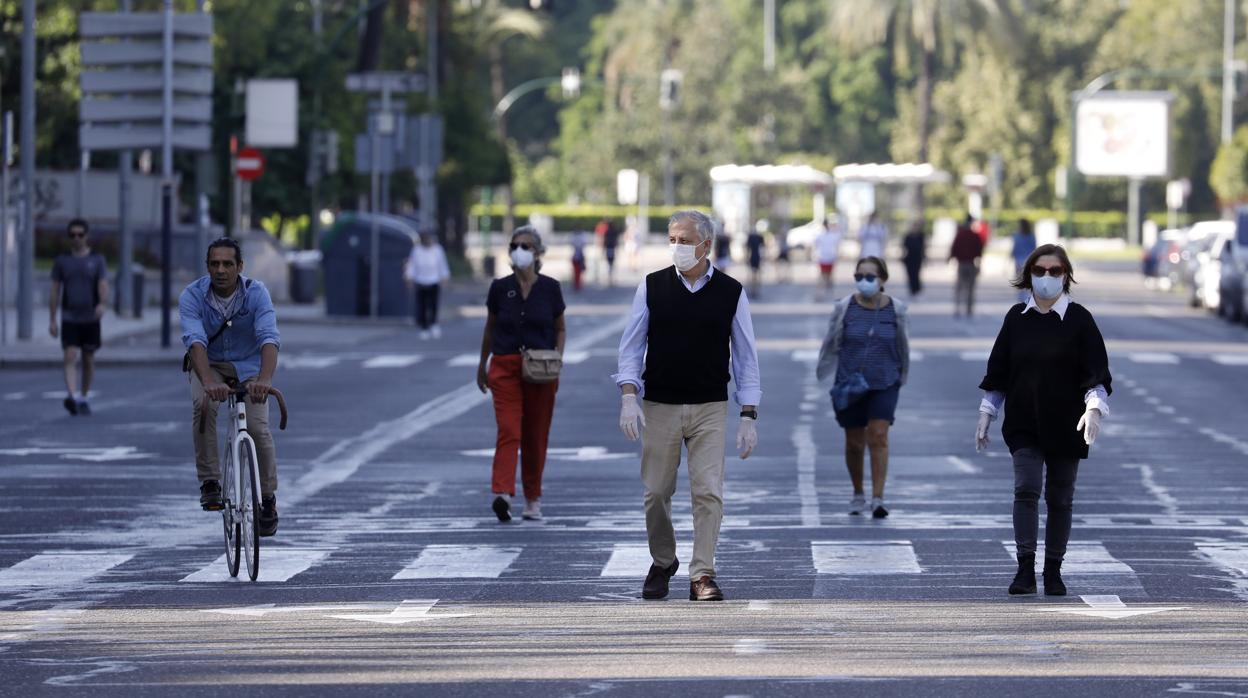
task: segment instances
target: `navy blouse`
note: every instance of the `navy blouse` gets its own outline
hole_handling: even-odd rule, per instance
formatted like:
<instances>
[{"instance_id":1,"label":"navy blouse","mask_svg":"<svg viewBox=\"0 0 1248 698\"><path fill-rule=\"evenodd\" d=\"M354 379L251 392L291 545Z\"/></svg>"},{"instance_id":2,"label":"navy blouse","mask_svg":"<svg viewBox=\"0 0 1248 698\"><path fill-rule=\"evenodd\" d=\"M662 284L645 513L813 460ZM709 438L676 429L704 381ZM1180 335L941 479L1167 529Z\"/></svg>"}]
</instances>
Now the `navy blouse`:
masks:
<instances>
[{"instance_id":1,"label":"navy blouse","mask_svg":"<svg viewBox=\"0 0 1248 698\"><path fill-rule=\"evenodd\" d=\"M521 349L555 349L557 334L554 321L563 315L566 308L559 282L550 277L539 274L527 298L522 297L519 280L513 274L492 282L487 297L487 309L496 317L492 334L491 352L496 355L512 355L521 353Z\"/></svg>"}]
</instances>

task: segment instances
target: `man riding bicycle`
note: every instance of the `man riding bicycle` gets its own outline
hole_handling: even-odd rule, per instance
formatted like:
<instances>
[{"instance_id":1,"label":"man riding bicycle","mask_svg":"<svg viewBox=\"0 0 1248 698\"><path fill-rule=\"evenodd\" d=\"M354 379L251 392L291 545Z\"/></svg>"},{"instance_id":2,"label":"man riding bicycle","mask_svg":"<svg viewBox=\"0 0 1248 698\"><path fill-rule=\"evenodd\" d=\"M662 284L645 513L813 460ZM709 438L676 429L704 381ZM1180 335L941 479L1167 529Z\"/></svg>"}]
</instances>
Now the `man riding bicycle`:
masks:
<instances>
[{"instance_id":1,"label":"man riding bicycle","mask_svg":"<svg viewBox=\"0 0 1248 698\"><path fill-rule=\"evenodd\" d=\"M232 238L220 238L209 245L207 252L208 275L197 279L185 288L178 301L183 343L188 352L183 367L189 374L193 404L193 436L201 506L207 512L223 509L216 419L218 404L228 398L233 385L246 388L250 398L246 405L248 431L255 442L261 481L262 504L257 527L262 537L276 534L278 519L275 492L277 485L275 448L268 424L268 391L277 366L280 341L275 312L269 292L262 282L242 276L243 258L240 244ZM198 427L202 410L207 417L202 433Z\"/></svg>"}]
</instances>

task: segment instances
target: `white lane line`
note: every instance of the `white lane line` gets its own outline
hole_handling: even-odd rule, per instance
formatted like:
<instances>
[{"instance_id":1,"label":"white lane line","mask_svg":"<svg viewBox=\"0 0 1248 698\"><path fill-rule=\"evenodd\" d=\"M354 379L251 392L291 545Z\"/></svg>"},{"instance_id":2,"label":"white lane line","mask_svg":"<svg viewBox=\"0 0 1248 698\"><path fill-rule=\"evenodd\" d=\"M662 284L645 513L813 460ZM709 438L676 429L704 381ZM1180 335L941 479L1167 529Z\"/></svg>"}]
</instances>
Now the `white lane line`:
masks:
<instances>
[{"instance_id":1,"label":"white lane line","mask_svg":"<svg viewBox=\"0 0 1248 698\"><path fill-rule=\"evenodd\" d=\"M28 396L28 394L24 392L12 392L4 394L3 399L6 401L18 401L26 399Z\"/></svg>"},{"instance_id":2,"label":"white lane line","mask_svg":"<svg viewBox=\"0 0 1248 698\"><path fill-rule=\"evenodd\" d=\"M983 472L981 468L958 456L947 456L947 459L958 471L969 474L979 474Z\"/></svg>"},{"instance_id":3,"label":"white lane line","mask_svg":"<svg viewBox=\"0 0 1248 698\"><path fill-rule=\"evenodd\" d=\"M1162 364L1171 365L1178 364L1180 360L1178 356L1174 354L1166 352L1133 352L1126 355L1131 362L1143 364Z\"/></svg>"},{"instance_id":4,"label":"white lane line","mask_svg":"<svg viewBox=\"0 0 1248 698\"><path fill-rule=\"evenodd\" d=\"M1093 541L1089 542L1069 542L1062 568L1063 573L1071 575L1118 574L1126 574L1134 576L1134 570L1128 565L1113 557L1101 542ZM1015 551L1014 541L1003 541L1003 546L1012 557ZM1044 558L1044 543L1040 542L1037 549L1037 562Z\"/></svg>"},{"instance_id":5,"label":"white lane line","mask_svg":"<svg viewBox=\"0 0 1248 698\"><path fill-rule=\"evenodd\" d=\"M910 362L919 362L925 360L926 356L923 352L915 350L910 350Z\"/></svg>"},{"instance_id":6,"label":"white lane line","mask_svg":"<svg viewBox=\"0 0 1248 698\"><path fill-rule=\"evenodd\" d=\"M987 361L990 355L990 350L977 350L973 351L962 351L959 355L961 360L969 362L974 362L978 363Z\"/></svg>"},{"instance_id":7,"label":"white lane line","mask_svg":"<svg viewBox=\"0 0 1248 698\"><path fill-rule=\"evenodd\" d=\"M575 351L565 350L563 361L564 365L574 365L582 363L586 361L591 357L591 353L588 351Z\"/></svg>"},{"instance_id":8,"label":"white lane line","mask_svg":"<svg viewBox=\"0 0 1248 698\"><path fill-rule=\"evenodd\" d=\"M1152 465L1142 464L1123 464L1122 467L1139 471L1141 481L1144 487L1163 508L1168 516L1178 516L1178 501L1167 489L1156 482L1154 471Z\"/></svg>"},{"instance_id":9,"label":"white lane line","mask_svg":"<svg viewBox=\"0 0 1248 698\"><path fill-rule=\"evenodd\" d=\"M600 573L599 577L631 577L644 578L653 562L647 544L614 544L610 558ZM692 555L691 542L677 542L677 558L680 562L680 568L677 574L687 574Z\"/></svg>"},{"instance_id":10,"label":"white lane line","mask_svg":"<svg viewBox=\"0 0 1248 698\"><path fill-rule=\"evenodd\" d=\"M835 541L811 541L811 553L814 566L817 574L856 575L920 574L924 572L918 563L916 554L910 541L859 542L851 543Z\"/></svg>"},{"instance_id":11,"label":"white lane line","mask_svg":"<svg viewBox=\"0 0 1248 698\"><path fill-rule=\"evenodd\" d=\"M1238 451L1244 455L1248 455L1248 443L1215 429L1206 427L1200 429L1200 433L1217 442L1228 446Z\"/></svg>"},{"instance_id":12,"label":"white lane line","mask_svg":"<svg viewBox=\"0 0 1248 698\"><path fill-rule=\"evenodd\" d=\"M466 353L457 355L448 360L446 365L449 367L474 367L478 365L480 358L479 354Z\"/></svg>"},{"instance_id":13,"label":"white lane line","mask_svg":"<svg viewBox=\"0 0 1248 698\"><path fill-rule=\"evenodd\" d=\"M738 640L734 643L733 650L734 654L747 655L761 654L767 652L767 644L765 640L757 638L743 638Z\"/></svg>"},{"instance_id":14,"label":"white lane line","mask_svg":"<svg viewBox=\"0 0 1248 698\"><path fill-rule=\"evenodd\" d=\"M1248 354L1215 354L1210 357L1212 361L1225 366L1248 366Z\"/></svg>"},{"instance_id":15,"label":"white lane line","mask_svg":"<svg viewBox=\"0 0 1248 698\"><path fill-rule=\"evenodd\" d=\"M128 561L135 556L130 553L116 553L57 551L47 551L28 558L0 571L0 589L43 588L75 585L103 573Z\"/></svg>"},{"instance_id":16,"label":"white lane line","mask_svg":"<svg viewBox=\"0 0 1248 698\"><path fill-rule=\"evenodd\" d=\"M412 438L430 429L457 418L477 406L486 403L489 398L480 392L474 381L442 395L397 418L379 423L363 433L339 441L311 463L308 471L288 487L284 499L288 504L295 504L329 486L345 481L364 465L399 443ZM588 350L600 341L623 332L628 317L622 317L577 337L569 345L568 350L579 351Z\"/></svg>"},{"instance_id":17,"label":"white lane line","mask_svg":"<svg viewBox=\"0 0 1248 698\"><path fill-rule=\"evenodd\" d=\"M324 356L317 356L313 355L305 356L293 355L295 356L283 356L279 362L279 367L283 369L324 369L332 367L340 362L340 357L328 355Z\"/></svg>"},{"instance_id":18,"label":"white lane line","mask_svg":"<svg viewBox=\"0 0 1248 698\"><path fill-rule=\"evenodd\" d=\"M260 570L256 582L284 582L323 561L333 551L329 549L306 549L296 548L262 547L260 558ZM239 576L235 578L229 577L224 554L208 565L180 580L182 582L215 583L246 580L245 574L241 569Z\"/></svg>"},{"instance_id":19,"label":"white lane line","mask_svg":"<svg viewBox=\"0 0 1248 698\"><path fill-rule=\"evenodd\" d=\"M811 424L799 423L793 427L791 441L795 450L798 475L798 489L801 521L803 526L818 527L821 522L820 504L816 487L816 469L817 446L813 438L813 430Z\"/></svg>"},{"instance_id":20,"label":"white lane line","mask_svg":"<svg viewBox=\"0 0 1248 698\"><path fill-rule=\"evenodd\" d=\"M521 548L486 545L431 545L422 550L418 557L393 576L393 580L414 579L491 578L498 578L512 565L521 552Z\"/></svg>"},{"instance_id":21,"label":"white lane line","mask_svg":"<svg viewBox=\"0 0 1248 698\"><path fill-rule=\"evenodd\" d=\"M819 353L819 349L799 349L793 351L790 356L791 360L795 362L810 363L817 361Z\"/></svg>"},{"instance_id":22,"label":"white lane line","mask_svg":"<svg viewBox=\"0 0 1248 698\"><path fill-rule=\"evenodd\" d=\"M390 368L403 368L411 366L421 361L423 357L417 354L409 354L405 355L397 354L383 354L371 358L363 362L362 366L367 369Z\"/></svg>"}]
</instances>

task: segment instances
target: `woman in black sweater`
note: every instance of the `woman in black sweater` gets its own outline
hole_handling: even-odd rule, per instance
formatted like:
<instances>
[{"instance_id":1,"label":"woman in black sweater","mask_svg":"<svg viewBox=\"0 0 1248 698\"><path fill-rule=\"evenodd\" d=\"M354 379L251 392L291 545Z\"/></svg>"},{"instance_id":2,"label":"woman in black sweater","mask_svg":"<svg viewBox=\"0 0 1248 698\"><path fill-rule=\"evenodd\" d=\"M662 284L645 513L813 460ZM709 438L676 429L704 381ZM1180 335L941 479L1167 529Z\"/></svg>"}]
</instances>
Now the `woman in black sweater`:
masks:
<instances>
[{"instance_id":1,"label":"woman in black sweater","mask_svg":"<svg viewBox=\"0 0 1248 698\"><path fill-rule=\"evenodd\" d=\"M1106 347L1090 311L1071 301L1068 292L1074 282L1072 265L1063 247L1050 244L1039 246L1027 259L1013 285L1032 294L1028 302L1014 305L1006 315L988 361L986 375L979 387L985 391L976 434L977 450L987 447L989 425L1004 404L1009 404L1001 432L1012 455L1015 477L1013 515L1018 571L1008 590L1011 595L1036 593L1035 562L1039 523L1038 506L1044 469L1047 464L1047 482L1044 493L1048 514L1046 530L1043 577L1046 595L1066 595L1060 569L1070 535L1074 489L1079 461L1088 457L1089 447L1097 437L1101 418L1108 413L1107 397L1112 391Z\"/></svg>"}]
</instances>

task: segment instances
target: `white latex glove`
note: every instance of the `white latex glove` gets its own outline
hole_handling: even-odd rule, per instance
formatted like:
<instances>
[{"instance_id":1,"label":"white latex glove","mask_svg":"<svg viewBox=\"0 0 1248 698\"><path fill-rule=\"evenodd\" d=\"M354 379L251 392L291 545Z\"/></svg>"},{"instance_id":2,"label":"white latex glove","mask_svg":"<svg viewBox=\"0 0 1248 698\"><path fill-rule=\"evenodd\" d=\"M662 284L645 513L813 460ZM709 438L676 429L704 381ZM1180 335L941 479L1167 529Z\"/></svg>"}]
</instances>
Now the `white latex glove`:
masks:
<instances>
[{"instance_id":1,"label":"white latex glove","mask_svg":"<svg viewBox=\"0 0 1248 698\"><path fill-rule=\"evenodd\" d=\"M1076 427L1076 431L1082 431L1085 443L1090 446L1094 443L1099 434L1101 412L1095 408L1088 408L1080 418Z\"/></svg>"},{"instance_id":2,"label":"white latex glove","mask_svg":"<svg viewBox=\"0 0 1248 698\"><path fill-rule=\"evenodd\" d=\"M740 458L747 459L751 454L757 444L756 420L748 417L741 417L739 425L736 440L736 446L739 452Z\"/></svg>"},{"instance_id":3,"label":"white latex glove","mask_svg":"<svg viewBox=\"0 0 1248 698\"><path fill-rule=\"evenodd\" d=\"M985 412L980 412L975 436L976 446L976 450L981 453L987 448L989 441L989 427L994 418L993 416Z\"/></svg>"},{"instance_id":4,"label":"white latex glove","mask_svg":"<svg viewBox=\"0 0 1248 698\"><path fill-rule=\"evenodd\" d=\"M620 416L620 427L625 436L631 441L635 441L641 436L641 431L645 426L645 420L643 412L635 394L623 394Z\"/></svg>"}]
</instances>

